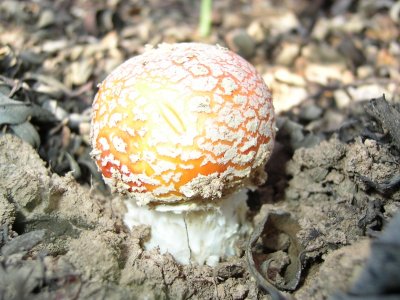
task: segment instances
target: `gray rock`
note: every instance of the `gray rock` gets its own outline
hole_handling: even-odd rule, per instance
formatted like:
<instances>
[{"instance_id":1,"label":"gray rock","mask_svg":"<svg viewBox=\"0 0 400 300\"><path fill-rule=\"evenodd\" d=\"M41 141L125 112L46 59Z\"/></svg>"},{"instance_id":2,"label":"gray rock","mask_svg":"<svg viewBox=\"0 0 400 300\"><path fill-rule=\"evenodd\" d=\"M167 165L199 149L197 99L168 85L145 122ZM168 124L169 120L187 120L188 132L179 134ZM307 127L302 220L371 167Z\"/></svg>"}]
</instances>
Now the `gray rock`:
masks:
<instances>
[{"instance_id":1,"label":"gray rock","mask_svg":"<svg viewBox=\"0 0 400 300\"><path fill-rule=\"evenodd\" d=\"M256 44L252 37L248 34L246 30L242 29L236 29L231 31L227 34L225 39L227 44L230 49L247 59L248 59L254 56Z\"/></svg>"}]
</instances>

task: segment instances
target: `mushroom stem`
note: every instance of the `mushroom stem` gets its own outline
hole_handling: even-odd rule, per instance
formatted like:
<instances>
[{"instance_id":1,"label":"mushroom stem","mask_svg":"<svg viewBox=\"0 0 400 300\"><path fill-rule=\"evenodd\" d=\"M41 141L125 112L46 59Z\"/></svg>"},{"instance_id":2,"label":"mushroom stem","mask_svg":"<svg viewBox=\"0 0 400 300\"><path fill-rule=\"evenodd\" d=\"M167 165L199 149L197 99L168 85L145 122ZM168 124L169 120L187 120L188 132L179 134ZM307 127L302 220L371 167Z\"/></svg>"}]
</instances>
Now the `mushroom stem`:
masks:
<instances>
[{"instance_id":1,"label":"mushroom stem","mask_svg":"<svg viewBox=\"0 0 400 300\"><path fill-rule=\"evenodd\" d=\"M167 206L158 207L154 210L146 206L138 206L136 201L133 199L127 201L127 212L124 217L125 224L130 228L137 225L145 224L151 226L151 237L145 244L145 249L151 249L159 247L161 253L169 252L174 257L176 261L182 264L188 264L192 262L214 266L223 258L239 254L240 250L237 243L246 236L250 231L252 227L251 223L247 218L247 188L243 189L217 201L219 205L210 205L206 207L199 207L195 210L188 210L187 205Z\"/></svg>"}]
</instances>

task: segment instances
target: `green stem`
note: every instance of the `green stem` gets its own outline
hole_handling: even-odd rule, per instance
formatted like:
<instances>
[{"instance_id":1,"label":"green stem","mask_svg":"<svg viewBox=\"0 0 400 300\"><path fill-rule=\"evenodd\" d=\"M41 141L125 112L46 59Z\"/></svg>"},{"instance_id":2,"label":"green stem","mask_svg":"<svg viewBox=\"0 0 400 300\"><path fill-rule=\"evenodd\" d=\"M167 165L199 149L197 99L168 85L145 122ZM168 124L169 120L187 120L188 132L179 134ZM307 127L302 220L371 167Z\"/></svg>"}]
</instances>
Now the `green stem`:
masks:
<instances>
[{"instance_id":1,"label":"green stem","mask_svg":"<svg viewBox=\"0 0 400 300\"><path fill-rule=\"evenodd\" d=\"M212 0L201 0L200 14L199 29L199 33L201 37L206 37L210 34L211 28L211 24L212 4Z\"/></svg>"}]
</instances>

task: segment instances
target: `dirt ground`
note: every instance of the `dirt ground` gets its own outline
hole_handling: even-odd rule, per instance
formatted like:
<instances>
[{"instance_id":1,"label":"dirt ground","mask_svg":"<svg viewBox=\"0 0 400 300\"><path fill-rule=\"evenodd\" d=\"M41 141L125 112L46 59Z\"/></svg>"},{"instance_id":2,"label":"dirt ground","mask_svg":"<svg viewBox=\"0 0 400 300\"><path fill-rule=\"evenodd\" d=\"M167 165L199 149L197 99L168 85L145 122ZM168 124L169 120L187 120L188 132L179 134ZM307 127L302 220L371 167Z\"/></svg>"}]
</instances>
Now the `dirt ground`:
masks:
<instances>
[{"instance_id":1,"label":"dirt ground","mask_svg":"<svg viewBox=\"0 0 400 300\"><path fill-rule=\"evenodd\" d=\"M198 35L199 2L195 1L121 1L117 0L101 1L6 1L0 3L0 299L342 299L394 299L400 296L400 242L399 238L400 174L400 1L323 1L290 0L278 1L213 1L211 34L205 38ZM109 192L90 157L89 134L91 104L98 84L114 68L128 58L143 52L146 44L189 41L224 45L252 62L273 92L279 130L273 155L267 166L268 181L256 191L250 193L248 203L255 228L249 240L242 243L243 254L220 263L215 267L177 264L170 255L144 250L143 244L150 233L148 226L137 227L131 232L123 225L124 199Z\"/></svg>"}]
</instances>

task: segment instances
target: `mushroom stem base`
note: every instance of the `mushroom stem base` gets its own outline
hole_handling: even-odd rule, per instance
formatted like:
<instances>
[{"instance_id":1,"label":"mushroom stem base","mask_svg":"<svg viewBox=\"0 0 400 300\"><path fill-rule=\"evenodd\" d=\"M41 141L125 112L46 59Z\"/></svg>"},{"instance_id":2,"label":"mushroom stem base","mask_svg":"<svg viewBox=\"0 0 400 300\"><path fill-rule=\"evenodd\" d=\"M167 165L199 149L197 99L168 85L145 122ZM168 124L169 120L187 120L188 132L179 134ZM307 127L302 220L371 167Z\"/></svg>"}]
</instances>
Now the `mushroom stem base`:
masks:
<instances>
[{"instance_id":1,"label":"mushroom stem base","mask_svg":"<svg viewBox=\"0 0 400 300\"><path fill-rule=\"evenodd\" d=\"M143 206L138 206L133 198L127 201L127 212L124 217L125 224L130 228L137 225L151 225L151 238L145 245L146 249L151 249L159 247L161 253L169 252L174 257L176 261L182 264L196 263L199 264L206 264L212 266L216 265L220 260L241 253L238 244L250 231L252 227L251 223L247 218L247 189L245 188L229 196L218 201L218 206L208 206L204 208L198 207L194 210L187 210L174 206L174 209L160 211Z\"/></svg>"}]
</instances>

